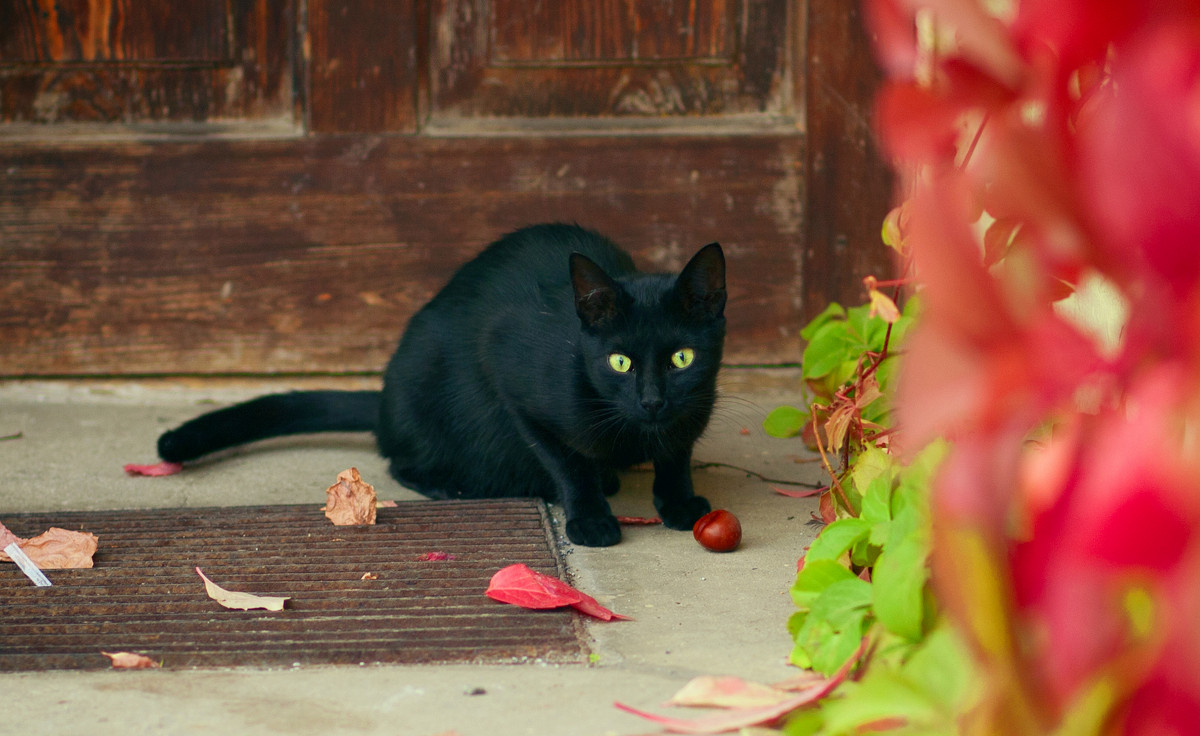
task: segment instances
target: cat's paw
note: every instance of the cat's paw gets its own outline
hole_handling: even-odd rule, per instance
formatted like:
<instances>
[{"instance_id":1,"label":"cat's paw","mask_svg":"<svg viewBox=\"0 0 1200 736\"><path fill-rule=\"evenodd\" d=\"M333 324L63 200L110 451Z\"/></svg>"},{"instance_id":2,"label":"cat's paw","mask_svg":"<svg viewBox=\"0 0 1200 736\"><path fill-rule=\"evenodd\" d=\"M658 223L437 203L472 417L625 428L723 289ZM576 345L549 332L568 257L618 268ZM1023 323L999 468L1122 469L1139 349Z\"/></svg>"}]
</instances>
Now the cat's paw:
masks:
<instances>
[{"instance_id":1,"label":"cat's paw","mask_svg":"<svg viewBox=\"0 0 1200 736\"><path fill-rule=\"evenodd\" d=\"M613 515L569 519L566 523L566 533L571 542L582 546L597 547L611 546L618 543L621 538L621 532L619 524Z\"/></svg>"},{"instance_id":2,"label":"cat's paw","mask_svg":"<svg viewBox=\"0 0 1200 736\"><path fill-rule=\"evenodd\" d=\"M664 524L668 528L678 530L691 530L698 519L711 511L711 504L702 496L693 496L683 500L659 503L656 499L656 507Z\"/></svg>"}]
</instances>

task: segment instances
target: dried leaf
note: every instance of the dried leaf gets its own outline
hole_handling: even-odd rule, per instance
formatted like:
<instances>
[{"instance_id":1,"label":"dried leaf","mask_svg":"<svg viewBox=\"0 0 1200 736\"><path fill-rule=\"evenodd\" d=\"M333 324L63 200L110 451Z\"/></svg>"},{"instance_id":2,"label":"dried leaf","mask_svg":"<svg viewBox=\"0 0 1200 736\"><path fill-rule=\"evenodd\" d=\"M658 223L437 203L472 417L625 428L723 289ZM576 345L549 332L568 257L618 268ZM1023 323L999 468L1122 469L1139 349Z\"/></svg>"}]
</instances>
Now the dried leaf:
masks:
<instances>
[{"instance_id":1,"label":"dried leaf","mask_svg":"<svg viewBox=\"0 0 1200 736\"><path fill-rule=\"evenodd\" d=\"M421 553L417 558L420 561L446 561L455 559L455 555L440 551Z\"/></svg>"},{"instance_id":2,"label":"dried leaf","mask_svg":"<svg viewBox=\"0 0 1200 736\"><path fill-rule=\"evenodd\" d=\"M262 596L239 592L229 591L212 582L202 571L198 566L194 569L204 582L207 593L211 598L227 608L239 610L264 609L274 611L280 611L284 609L285 603L291 597L280 597Z\"/></svg>"},{"instance_id":3,"label":"dried leaf","mask_svg":"<svg viewBox=\"0 0 1200 736\"><path fill-rule=\"evenodd\" d=\"M144 655L128 652L120 652L112 653L103 651L100 653L109 658L114 669L137 669L158 668L162 667L160 663Z\"/></svg>"},{"instance_id":4,"label":"dried leaf","mask_svg":"<svg viewBox=\"0 0 1200 736\"><path fill-rule=\"evenodd\" d=\"M668 732L686 734L717 734L771 723L795 710L825 697L844 681L857 663L865 648L865 639L856 652L829 678L817 680L810 686L798 691L792 696L773 704L758 707L736 708L716 714L693 719L679 718L658 715L636 709L618 702L613 704L619 709L646 719L663 726Z\"/></svg>"},{"instance_id":5,"label":"dried leaf","mask_svg":"<svg viewBox=\"0 0 1200 736\"><path fill-rule=\"evenodd\" d=\"M18 539L8 530L0 526L0 540L7 540L0 548L16 540L20 548L39 568L47 570L58 569L91 568L93 564L93 557L98 547L98 537L94 534L53 527L40 535L27 540ZM0 561L11 561L8 555L0 551Z\"/></svg>"},{"instance_id":6,"label":"dried leaf","mask_svg":"<svg viewBox=\"0 0 1200 736\"><path fill-rule=\"evenodd\" d=\"M176 474L183 470L183 465L179 463L165 462L166 461L155 464L128 464L124 465L124 470L128 475L135 476L158 477Z\"/></svg>"},{"instance_id":7,"label":"dried leaf","mask_svg":"<svg viewBox=\"0 0 1200 736\"><path fill-rule=\"evenodd\" d=\"M495 600L530 609L544 609L571 606L583 613L604 620L631 620L627 617L613 613L589 596L555 578L537 572L523 564L514 564L500 570L491 579L485 595Z\"/></svg>"},{"instance_id":8,"label":"dried leaf","mask_svg":"<svg viewBox=\"0 0 1200 736\"><path fill-rule=\"evenodd\" d=\"M794 697L790 693L768 686L734 677L699 676L691 680L667 702L668 705L679 706L734 708L751 708L772 706Z\"/></svg>"},{"instance_id":9,"label":"dried leaf","mask_svg":"<svg viewBox=\"0 0 1200 736\"><path fill-rule=\"evenodd\" d=\"M365 572L360 579L364 581L371 580L377 580L378 576L371 572Z\"/></svg>"},{"instance_id":10,"label":"dried leaf","mask_svg":"<svg viewBox=\"0 0 1200 736\"><path fill-rule=\"evenodd\" d=\"M671 733L690 734L717 734L772 722L795 710L818 700L832 690L839 683L831 680L772 705L750 708L739 708L692 719L658 715L636 709L618 702L613 704L619 709L651 721L661 726Z\"/></svg>"},{"instance_id":11,"label":"dried leaf","mask_svg":"<svg viewBox=\"0 0 1200 736\"><path fill-rule=\"evenodd\" d=\"M374 524L376 519L377 498L373 487L362 480L357 468L351 468L338 474L336 483L326 490L327 496L325 515L336 525L349 525Z\"/></svg>"},{"instance_id":12,"label":"dried leaf","mask_svg":"<svg viewBox=\"0 0 1200 736\"><path fill-rule=\"evenodd\" d=\"M15 542L19 544L25 540L18 537L14 534L1 523L0 524L0 550ZM4 553L0 552L0 556Z\"/></svg>"}]
</instances>

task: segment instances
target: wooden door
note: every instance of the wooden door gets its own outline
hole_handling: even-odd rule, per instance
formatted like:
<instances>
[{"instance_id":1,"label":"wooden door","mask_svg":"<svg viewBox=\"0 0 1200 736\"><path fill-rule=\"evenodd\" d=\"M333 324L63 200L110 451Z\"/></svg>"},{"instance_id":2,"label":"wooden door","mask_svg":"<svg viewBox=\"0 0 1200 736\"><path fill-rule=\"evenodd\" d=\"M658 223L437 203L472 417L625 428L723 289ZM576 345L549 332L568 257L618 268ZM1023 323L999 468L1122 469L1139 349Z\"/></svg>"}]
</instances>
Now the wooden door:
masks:
<instances>
[{"instance_id":1,"label":"wooden door","mask_svg":"<svg viewBox=\"0 0 1200 736\"><path fill-rule=\"evenodd\" d=\"M830 299L861 301L860 276L889 269L877 233L890 196L890 180L875 151L867 122L876 76L854 8L838 0L197 0L188 1L18 0L0 5L0 375L39 375L377 372L410 315L469 257L503 232L543 220L575 221L600 229L628 247L645 268L676 269L702 244L718 239L726 246L730 271L730 363L776 364L799 360L798 328Z\"/></svg>"}]
</instances>

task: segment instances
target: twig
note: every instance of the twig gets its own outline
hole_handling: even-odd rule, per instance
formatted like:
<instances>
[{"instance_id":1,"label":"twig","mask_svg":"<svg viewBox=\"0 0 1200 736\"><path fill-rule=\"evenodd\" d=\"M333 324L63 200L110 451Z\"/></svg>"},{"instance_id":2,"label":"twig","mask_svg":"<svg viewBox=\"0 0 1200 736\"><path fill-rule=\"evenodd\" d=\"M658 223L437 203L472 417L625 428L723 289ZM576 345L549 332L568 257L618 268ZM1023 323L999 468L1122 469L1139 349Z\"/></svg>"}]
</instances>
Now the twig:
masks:
<instances>
[{"instance_id":1,"label":"twig","mask_svg":"<svg viewBox=\"0 0 1200 736\"><path fill-rule=\"evenodd\" d=\"M693 464L693 469L704 469L714 467L720 467L727 468L743 472L764 482L805 487L815 489L823 487L815 483L771 478L752 470L731 464L719 462L710 462L706 461Z\"/></svg>"}]
</instances>

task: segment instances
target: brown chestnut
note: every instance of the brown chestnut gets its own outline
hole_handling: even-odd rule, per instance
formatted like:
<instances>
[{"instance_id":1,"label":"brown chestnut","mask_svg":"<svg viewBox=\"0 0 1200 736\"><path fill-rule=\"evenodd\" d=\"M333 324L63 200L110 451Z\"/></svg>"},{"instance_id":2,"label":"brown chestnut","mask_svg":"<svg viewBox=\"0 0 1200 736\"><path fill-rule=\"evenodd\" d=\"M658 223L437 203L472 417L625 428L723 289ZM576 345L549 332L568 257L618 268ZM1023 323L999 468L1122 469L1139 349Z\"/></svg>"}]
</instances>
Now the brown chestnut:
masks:
<instances>
[{"instance_id":1,"label":"brown chestnut","mask_svg":"<svg viewBox=\"0 0 1200 736\"><path fill-rule=\"evenodd\" d=\"M741 524L735 515L728 511L718 509L703 516L693 525L693 536L702 546L711 551L722 552L732 551L739 546L741 538Z\"/></svg>"}]
</instances>

